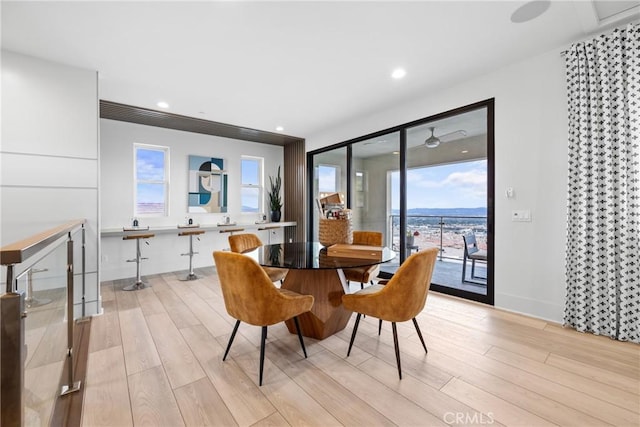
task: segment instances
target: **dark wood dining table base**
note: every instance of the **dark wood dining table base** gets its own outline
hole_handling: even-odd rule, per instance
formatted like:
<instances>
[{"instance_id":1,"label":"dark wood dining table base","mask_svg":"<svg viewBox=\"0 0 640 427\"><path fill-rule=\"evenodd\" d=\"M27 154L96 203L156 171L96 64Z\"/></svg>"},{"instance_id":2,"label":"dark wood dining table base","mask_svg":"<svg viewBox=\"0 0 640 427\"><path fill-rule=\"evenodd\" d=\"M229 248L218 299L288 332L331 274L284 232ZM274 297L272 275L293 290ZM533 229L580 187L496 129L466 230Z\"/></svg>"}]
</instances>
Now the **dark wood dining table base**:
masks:
<instances>
[{"instance_id":1,"label":"dark wood dining table base","mask_svg":"<svg viewBox=\"0 0 640 427\"><path fill-rule=\"evenodd\" d=\"M318 269L314 270L296 269L290 269L285 278L282 288L300 293L314 296L314 304L311 311L298 316L301 332L304 336L320 340L324 339L345 328L353 311L344 309L342 302L346 281L342 269ZM285 322L289 331L294 334L296 333L295 324L292 319Z\"/></svg>"}]
</instances>

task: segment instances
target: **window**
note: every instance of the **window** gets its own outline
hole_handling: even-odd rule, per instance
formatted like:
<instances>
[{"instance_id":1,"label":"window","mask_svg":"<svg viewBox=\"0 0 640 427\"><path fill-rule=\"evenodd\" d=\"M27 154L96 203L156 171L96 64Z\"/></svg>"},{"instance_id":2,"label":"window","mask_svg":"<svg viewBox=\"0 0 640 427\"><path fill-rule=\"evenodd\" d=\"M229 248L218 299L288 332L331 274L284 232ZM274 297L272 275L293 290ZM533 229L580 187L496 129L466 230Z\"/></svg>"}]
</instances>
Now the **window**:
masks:
<instances>
[{"instance_id":1,"label":"window","mask_svg":"<svg viewBox=\"0 0 640 427\"><path fill-rule=\"evenodd\" d=\"M333 165L324 165L320 164L317 171L318 173L318 191L321 192L330 192L328 193L338 192L340 187L339 183L340 177L340 167Z\"/></svg>"},{"instance_id":2,"label":"window","mask_svg":"<svg viewBox=\"0 0 640 427\"><path fill-rule=\"evenodd\" d=\"M242 156L241 161L241 212L246 213L259 213L263 211L263 159L256 157Z\"/></svg>"},{"instance_id":3,"label":"window","mask_svg":"<svg viewBox=\"0 0 640 427\"><path fill-rule=\"evenodd\" d=\"M168 216L168 206L167 202L168 198L169 176L169 148L158 146L138 144L134 144L134 216Z\"/></svg>"}]
</instances>

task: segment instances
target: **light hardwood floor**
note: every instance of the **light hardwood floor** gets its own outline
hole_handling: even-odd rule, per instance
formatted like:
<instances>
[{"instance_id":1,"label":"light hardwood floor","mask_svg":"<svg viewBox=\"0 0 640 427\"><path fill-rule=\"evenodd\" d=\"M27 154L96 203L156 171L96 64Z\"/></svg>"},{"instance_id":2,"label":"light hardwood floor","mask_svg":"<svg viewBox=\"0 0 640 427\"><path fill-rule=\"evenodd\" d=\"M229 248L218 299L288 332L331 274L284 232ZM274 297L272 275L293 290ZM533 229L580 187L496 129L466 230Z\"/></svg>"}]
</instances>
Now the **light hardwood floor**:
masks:
<instances>
[{"instance_id":1,"label":"light hardwood floor","mask_svg":"<svg viewBox=\"0 0 640 427\"><path fill-rule=\"evenodd\" d=\"M269 328L263 387L257 387L260 328L242 324L226 362L221 359L234 322L226 313L214 269L199 269L200 280L181 282L184 272L146 277L152 288L131 292L121 290L129 281L103 282L104 315L93 318L83 414L83 426L207 426L346 425L351 426L430 425L581 426L640 426L640 346L576 332L551 323L433 293L429 295L424 312L417 316L430 353L425 354L411 322L398 325L404 380L398 380L390 323L383 324L382 336L377 336L377 319L363 318L350 358L345 357L355 315L345 330L323 341L305 339L309 358L304 359L296 336L289 333L283 323Z\"/></svg>"}]
</instances>

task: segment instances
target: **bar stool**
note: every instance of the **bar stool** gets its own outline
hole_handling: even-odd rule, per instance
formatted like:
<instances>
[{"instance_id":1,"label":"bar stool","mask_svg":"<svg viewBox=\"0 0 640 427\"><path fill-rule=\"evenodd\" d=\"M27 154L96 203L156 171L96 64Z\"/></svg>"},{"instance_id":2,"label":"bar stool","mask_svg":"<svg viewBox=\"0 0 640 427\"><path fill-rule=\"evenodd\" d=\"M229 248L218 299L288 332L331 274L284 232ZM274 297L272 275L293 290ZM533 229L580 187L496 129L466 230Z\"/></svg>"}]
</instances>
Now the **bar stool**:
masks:
<instances>
[{"instance_id":1,"label":"bar stool","mask_svg":"<svg viewBox=\"0 0 640 427\"><path fill-rule=\"evenodd\" d=\"M128 291L142 289L150 285L143 283L141 279L140 266L140 262L144 259L149 259L141 257L140 242L141 239L147 239L151 238L156 235L152 233L145 233L143 234L135 234L127 235L123 236L123 240L136 240L136 258L134 259L127 260L127 262L136 262L136 283L129 286L123 288L123 290ZM149 243L145 241L145 243Z\"/></svg>"},{"instance_id":2,"label":"bar stool","mask_svg":"<svg viewBox=\"0 0 640 427\"><path fill-rule=\"evenodd\" d=\"M189 236L189 252L181 254L181 256L189 256L189 272L184 281L194 280L198 279L193 270L193 266L192 259L194 254L198 254L198 252L194 252L193 247L193 237L205 233L204 230L197 229L188 230L182 231L177 235L182 236Z\"/></svg>"}]
</instances>

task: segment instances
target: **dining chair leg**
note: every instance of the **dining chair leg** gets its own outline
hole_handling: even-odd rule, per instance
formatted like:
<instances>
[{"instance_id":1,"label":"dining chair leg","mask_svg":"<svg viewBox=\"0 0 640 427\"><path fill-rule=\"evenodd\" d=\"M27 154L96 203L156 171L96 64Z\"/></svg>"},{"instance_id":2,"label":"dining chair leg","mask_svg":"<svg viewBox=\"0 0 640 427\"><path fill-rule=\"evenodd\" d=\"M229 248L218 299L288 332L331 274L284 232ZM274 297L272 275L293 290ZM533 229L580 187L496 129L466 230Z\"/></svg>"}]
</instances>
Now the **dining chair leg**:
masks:
<instances>
[{"instance_id":1,"label":"dining chair leg","mask_svg":"<svg viewBox=\"0 0 640 427\"><path fill-rule=\"evenodd\" d=\"M350 342L348 350L347 357L349 357L354 341L359 323L361 317L361 313L357 313L357 315L355 323Z\"/></svg>"},{"instance_id":2,"label":"dining chair leg","mask_svg":"<svg viewBox=\"0 0 640 427\"><path fill-rule=\"evenodd\" d=\"M240 320L237 320L232 333L229 340L226 350L223 357L223 361L227 359L226 358L228 354L237 331L240 324Z\"/></svg>"},{"instance_id":3,"label":"dining chair leg","mask_svg":"<svg viewBox=\"0 0 640 427\"><path fill-rule=\"evenodd\" d=\"M428 353L428 351L420 329L416 319L415 316L412 320L419 337L424 349L425 349L425 353Z\"/></svg>"},{"instance_id":4,"label":"dining chair leg","mask_svg":"<svg viewBox=\"0 0 640 427\"><path fill-rule=\"evenodd\" d=\"M380 337L381 333L382 323L382 319L379 319L378 334Z\"/></svg>"},{"instance_id":5,"label":"dining chair leg","mask_svg":"<svg viewBox=\"0 0 640 427\"><path fill-rule=\"evenodd\" d=\"M262 385L263 375L264 357L265 351L265 344L267 336L267 326L263 326L262 329L261 345L260 352L260 357L259 378L259 383L260 387Z\"/></svg>"},{"instance_id":6,"label":"dining chair leg","mask_svg":"<svg viewBox=\"0 0 640 427\"><path fill-rule=\"evenodd\" d=\"M296 315L293 319L294 319L294 321L299 340L304 354L305 358L307 358L307 354L303 339L300 328L298 318Z\"/></svg>"},{"instance_id":7,"label":"dining chair leg","mask_svg":"<svg viewBox=\"0 0 640 427\"><path fill-rule=\"evenodd\" d=\"M392 322L392 326L394 342L395 351L397 363L399 378L402 379L401 366L399 347L398 341L397 332L396 322Z\"/></svg>"}]
</instances>

